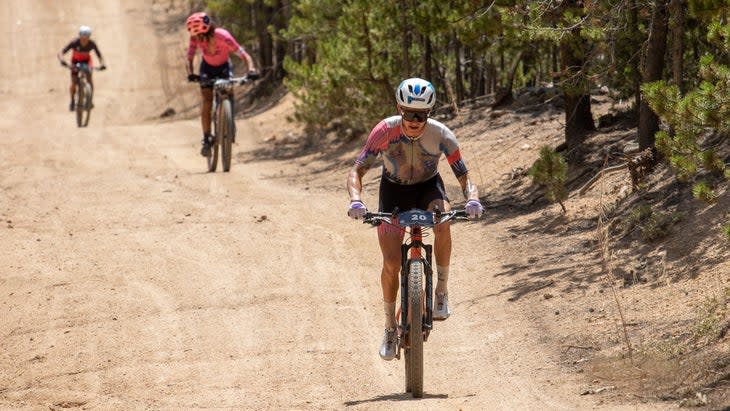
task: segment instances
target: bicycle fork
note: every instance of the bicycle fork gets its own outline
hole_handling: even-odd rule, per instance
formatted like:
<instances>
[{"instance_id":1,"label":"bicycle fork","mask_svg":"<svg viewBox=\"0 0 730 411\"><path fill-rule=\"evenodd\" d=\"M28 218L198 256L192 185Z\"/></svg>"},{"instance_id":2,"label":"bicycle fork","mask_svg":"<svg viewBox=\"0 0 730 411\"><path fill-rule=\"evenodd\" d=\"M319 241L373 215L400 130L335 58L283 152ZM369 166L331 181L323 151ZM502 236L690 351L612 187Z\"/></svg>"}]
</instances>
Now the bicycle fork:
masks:
<instances>
[{"instance_id":1,"label":"bicycle fork","mask_svg":"<svg viewBox=\"0 0 730 411\"><path fill-rule=\"evenodd\" d=\"M403 335L407 334L409 326L408 298L410 262L414 260L420 259L424 260L425 290L425 309L423 321L424 340L426 342L433 324L433 287L432 252L433 246L422 242L421 232L421 227L413 227L411 234L411 242L402 244L401 247L401 275L400 279L401 301L401 322L404 326ZM425 258L421 252L425 250Z\"/></svg>"}]
</instances>

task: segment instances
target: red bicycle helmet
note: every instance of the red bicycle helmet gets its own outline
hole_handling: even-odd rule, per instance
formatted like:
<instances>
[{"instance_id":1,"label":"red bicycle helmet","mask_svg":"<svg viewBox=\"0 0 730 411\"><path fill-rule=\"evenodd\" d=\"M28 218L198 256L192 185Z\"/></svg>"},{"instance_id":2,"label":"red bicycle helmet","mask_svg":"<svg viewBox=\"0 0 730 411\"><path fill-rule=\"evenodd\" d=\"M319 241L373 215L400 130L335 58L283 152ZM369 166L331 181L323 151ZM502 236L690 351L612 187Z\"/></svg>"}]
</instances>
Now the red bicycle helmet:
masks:
<instances>
[{"instance_id":1,"label":"red bicycle helmet","mask_svg":"<svg viewBox=\"0 0 730 411\"><path fill-rule=\"evenodd\" d=\"M198 12L189 16L186 22L187 31L192 35L204 34L207 33L210 28L211 22L210 17L206 13L202 12Z\"/></svg>"}]
</instances>

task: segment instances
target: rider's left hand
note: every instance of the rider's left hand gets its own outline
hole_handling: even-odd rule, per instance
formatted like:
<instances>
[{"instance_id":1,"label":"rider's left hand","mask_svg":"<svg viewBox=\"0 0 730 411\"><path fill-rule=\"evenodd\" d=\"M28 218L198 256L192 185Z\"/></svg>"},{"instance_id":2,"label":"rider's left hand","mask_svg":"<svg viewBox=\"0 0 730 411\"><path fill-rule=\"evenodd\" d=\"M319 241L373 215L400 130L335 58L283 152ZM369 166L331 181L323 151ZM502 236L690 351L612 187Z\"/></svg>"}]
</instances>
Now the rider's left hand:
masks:
<instances>
[{"instance_id":1,"label":"rider's left hand","mask_svg":"<svg viewBox=\"0 0 730 411\"><path fill-rule=\"evenodd\" d=\"M348 211L348 216L354 219L364 218L366 213L367 213L367 209L363 202L358 200L353 200L350 204Z\"/></svg>"},{"instance_id":2,"label":"rider's left hand","mask_svg":"<svg viewBox=\"0 0 730 411\"><path fill-rule=\"evenodd\" d=\"M103 66L102 64L99 68L99 70L106 70L106 68L107 68L105 64Z\"/></svg>"},{"instance_id":3,"label":"rider's left hand","mask_svg":"<svg viewBox=\"0 0 730 411\"><path fill-rule=\"evenodd\" d=\"M260 78L260 77L259 73L255 70L250 70L252 71L249 71L246 77L250 80L255 80Z\"/></svg>"},{"instance_id":4,"label":"rider's left hand","mask_svg":"<svg viewBox=\"0 0 730 411\"><path fill-rule=\"evenodd\" d=\"M483 206L481 204L478 200L472 200L467 201L465 208L468 218L479 218L483 214L484 210Z\"/></svg>"}]
</instances>

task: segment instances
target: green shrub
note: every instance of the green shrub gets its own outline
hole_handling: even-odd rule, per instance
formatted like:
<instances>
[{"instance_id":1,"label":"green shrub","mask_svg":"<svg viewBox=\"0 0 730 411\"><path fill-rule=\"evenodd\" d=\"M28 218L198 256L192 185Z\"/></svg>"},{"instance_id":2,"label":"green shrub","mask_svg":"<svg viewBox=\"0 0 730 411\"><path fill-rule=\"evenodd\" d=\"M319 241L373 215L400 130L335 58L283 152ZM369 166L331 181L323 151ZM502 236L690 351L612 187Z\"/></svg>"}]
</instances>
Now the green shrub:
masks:
<instances>
[{"instance_id":1,"label":"green shrub","mask_svg":"<svg viewBox=\"0 0 730 411\"><path fill-rule=\"evenodd\" d=\"M534 183L545 187L545 195L548 200L554 203L558 202L565 213L566 209L563 203L568 197L568 192L565 184L567 177L567 163L561 155L557 153L549 146L543 146L540 150L540 156L528 171L528 173L532 178Z\"/></svg>"}]
</instances>

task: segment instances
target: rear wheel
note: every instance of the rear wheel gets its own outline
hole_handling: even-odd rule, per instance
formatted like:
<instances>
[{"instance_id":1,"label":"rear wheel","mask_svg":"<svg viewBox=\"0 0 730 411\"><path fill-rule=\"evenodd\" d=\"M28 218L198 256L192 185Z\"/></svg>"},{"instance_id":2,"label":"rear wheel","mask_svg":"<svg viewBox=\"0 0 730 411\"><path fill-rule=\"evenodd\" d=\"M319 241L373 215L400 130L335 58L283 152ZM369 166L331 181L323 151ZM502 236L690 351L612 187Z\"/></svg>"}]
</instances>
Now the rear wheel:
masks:
<instances>
[{"instance_id":1,"label":"rear wheel","mask_svg":"<svg viewBox=\"0 0 730 411\"><path fill-rule=\"evenodd\" d=\"M220 131L217 136L221 146L222 165L224 173L230 170L232 154L232 144L234 129L234 121L232 113L232 107L230 99L225 99L221 104L221 110L218 112L220 117L218 122Z\"/></svg>"},{"instance_id":2,"label":"rear wheel","mask_svg":"<svg viewBox=\"0 0 730 411\"><path fill-rule=\"evenodd\" d=\"M424 341L423 332L423 312L422 307L423 287L424 265L422 259L414 260L409 263L408 304L408 312L410 320L410 324L408 334L408 346L405 350L406 391L412 393L413 397L419 398L423 396L423 345Z\"/></svg>"}]
</instances>

